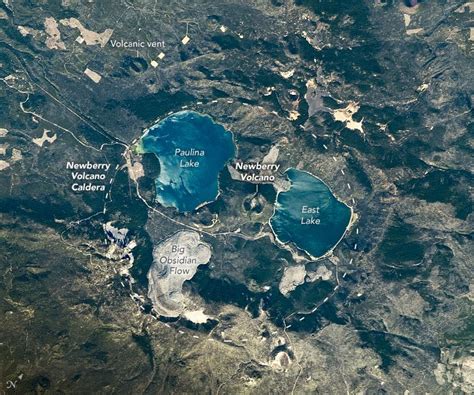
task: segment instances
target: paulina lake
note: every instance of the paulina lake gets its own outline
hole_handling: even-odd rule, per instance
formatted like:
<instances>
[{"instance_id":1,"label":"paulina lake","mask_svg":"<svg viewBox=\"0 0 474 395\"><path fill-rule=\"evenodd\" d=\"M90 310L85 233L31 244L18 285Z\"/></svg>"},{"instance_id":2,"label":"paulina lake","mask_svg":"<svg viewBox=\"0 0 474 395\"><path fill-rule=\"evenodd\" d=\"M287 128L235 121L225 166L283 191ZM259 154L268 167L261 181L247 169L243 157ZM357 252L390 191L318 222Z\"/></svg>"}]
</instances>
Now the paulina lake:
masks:
<instances>
[{"instance_id":1,"label":"paulina lake","mask_svg":"<svg viewBox=\"0 0 474 395\"><path fill-rule=\"evenodd\" d=\"M226 164L235 154L235 147L232 134L222 126L214 122L211 118L192 111L183 111L171 115L150 128L140 141L138 151L142 153L155 153L160 163L160 173L155 181L157 202L166 207L175 207L180 212L190 212L207 203L215 200L219 193L218 182L219 174Z\"/></svg>"}]
</instances>

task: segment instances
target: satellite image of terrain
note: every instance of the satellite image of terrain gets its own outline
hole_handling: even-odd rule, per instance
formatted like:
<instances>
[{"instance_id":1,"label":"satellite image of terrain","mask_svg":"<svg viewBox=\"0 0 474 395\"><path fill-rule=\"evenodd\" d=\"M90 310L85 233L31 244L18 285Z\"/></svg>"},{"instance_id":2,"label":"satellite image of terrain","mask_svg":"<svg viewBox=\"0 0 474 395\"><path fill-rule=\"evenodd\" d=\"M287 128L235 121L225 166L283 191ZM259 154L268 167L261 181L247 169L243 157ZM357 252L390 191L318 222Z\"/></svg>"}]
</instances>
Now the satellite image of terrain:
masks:
<instances>
[{"instance_id":1,"label":"satellite image of terrain","mask_svg":"<svg viewBox=\"0 0 474 395\"><path fill-rule=\"evenodd\" d=\"M454 394L474 394L474 115L474 1L460 0L0 0L0 395L15 394Z\"/></svg>"}]
</instances>

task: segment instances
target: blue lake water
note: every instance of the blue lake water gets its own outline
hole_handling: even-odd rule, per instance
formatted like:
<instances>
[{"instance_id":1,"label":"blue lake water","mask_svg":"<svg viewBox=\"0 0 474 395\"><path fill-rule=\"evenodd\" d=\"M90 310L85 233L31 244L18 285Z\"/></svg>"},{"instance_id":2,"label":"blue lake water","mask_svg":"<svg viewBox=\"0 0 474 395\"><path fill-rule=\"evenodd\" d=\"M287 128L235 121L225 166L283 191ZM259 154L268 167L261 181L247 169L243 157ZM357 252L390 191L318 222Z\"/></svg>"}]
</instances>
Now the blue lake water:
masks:
<instances>
[{"instance_id":1,"label":"blue lake water","mask_svg":"<svg viewBox=\"0 0 474 395\"><path fill-rule=\"evenodd\" d=\"M309 173L292 168L285 173L291 183L289 190L279 193L276 200L274 214L270 220L271 226L275 234L282 243L291 243L298 248L305 251L314 257L322 256L332 249L343 237L350 222L352 213L350 207L338 200L323 181Z\"/></svg>"},{"instance_id":2,"label":"blue lake water","mask_svg":"<svg viewBox=\"0 0 474 395\"><path fill-rule=\"evenodd\" d=\"M235 154L235 147L232 133L213 121L211 117L190 111L183 111L171 115L152 126L141 139L138 146L138 151L142 153L155 153L160 163L160 172L155 181L156 191L156 200L165 207L175 207L181 212L189 212L208 202L214 201L217 197L219 192L218 183L219 174L226 164Z\"/></svg>"}]
</instances>

